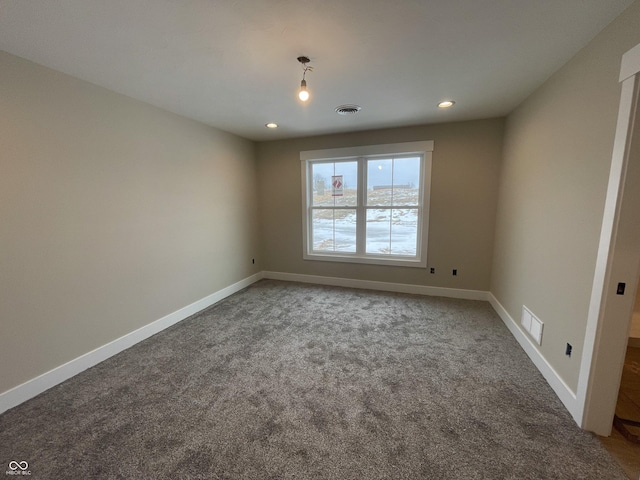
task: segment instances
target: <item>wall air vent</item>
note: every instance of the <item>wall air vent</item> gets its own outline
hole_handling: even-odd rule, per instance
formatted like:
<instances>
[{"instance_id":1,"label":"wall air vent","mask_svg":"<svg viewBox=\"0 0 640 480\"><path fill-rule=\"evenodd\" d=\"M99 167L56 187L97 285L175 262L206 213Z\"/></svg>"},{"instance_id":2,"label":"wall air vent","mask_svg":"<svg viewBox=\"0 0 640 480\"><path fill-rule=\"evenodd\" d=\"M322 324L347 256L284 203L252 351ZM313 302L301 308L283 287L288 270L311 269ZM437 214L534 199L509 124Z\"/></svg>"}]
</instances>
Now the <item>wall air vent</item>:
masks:
<instances>
[{"instance_id":1,"label":"wall air vent","mask_svg":"<svg viewBox=\"0 0 640 480\"><path fill-rule=\"evenodd\" d=\"M336 113L340 115L353 115L357 113L363 108L357 105L347 104L345 105L341 105L335 108Z\"/></svg>"}]
</instances>

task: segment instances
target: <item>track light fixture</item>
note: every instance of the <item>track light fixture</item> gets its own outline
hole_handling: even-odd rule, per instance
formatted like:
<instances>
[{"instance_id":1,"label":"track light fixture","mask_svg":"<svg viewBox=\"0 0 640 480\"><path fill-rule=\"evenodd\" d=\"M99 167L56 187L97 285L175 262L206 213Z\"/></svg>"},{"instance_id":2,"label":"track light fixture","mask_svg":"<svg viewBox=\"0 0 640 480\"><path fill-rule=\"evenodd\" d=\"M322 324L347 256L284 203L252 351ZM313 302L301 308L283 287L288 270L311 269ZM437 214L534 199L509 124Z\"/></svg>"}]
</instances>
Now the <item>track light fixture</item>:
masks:
<instances>
[{"instance_id":1,"label":"track light fixture","mask_svg":"<svg viewBox=\"0 0 640 480\"><path fill-rule=\"evenodd\" d=\"M301 101L306 102L309 98L309 93L307 89L307 83L305 77L307 71L313 71L313 67L307 65L311 60L305 56L301 56L296 59L302 64L303 72L303 77L300 85L300 89L298 93L298 97Z\"/></svg>"}]
</instances>

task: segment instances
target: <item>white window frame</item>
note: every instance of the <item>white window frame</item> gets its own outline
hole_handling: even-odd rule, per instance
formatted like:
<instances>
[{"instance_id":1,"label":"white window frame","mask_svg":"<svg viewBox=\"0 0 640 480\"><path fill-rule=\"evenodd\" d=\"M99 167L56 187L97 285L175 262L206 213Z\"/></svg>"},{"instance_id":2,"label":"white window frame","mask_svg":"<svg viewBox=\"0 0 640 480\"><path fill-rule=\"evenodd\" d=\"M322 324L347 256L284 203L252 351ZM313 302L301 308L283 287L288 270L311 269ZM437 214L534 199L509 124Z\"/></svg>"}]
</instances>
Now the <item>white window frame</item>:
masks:
<instances>
[{"instance_id":1,"label":"white window frame","mask_svg":"<svg viewBox=\"0 0 640 480\"><path fill-rule=\"evenodd\" d=\"M400 143L319 150L300 151L301 170L303 243L303 259L310 260L400 266L426 268L427 262L427 246L429 218L433 141ZM311 212L313 189L307 187L312 185L310 164L322 161L330 162L350 160L365 161L377 156L386 157L392 155L402 156L419 155L423 157L421 176L422 176L420 198L418 209L417 250L415 258L397 255L367 254L364 247L366 231L366 208L364 199L366 192L366 169L358 167L358 218L356 244L357 242L357 253L337 252L313 252L311 237Z\"/></svg>"}]
</instances>

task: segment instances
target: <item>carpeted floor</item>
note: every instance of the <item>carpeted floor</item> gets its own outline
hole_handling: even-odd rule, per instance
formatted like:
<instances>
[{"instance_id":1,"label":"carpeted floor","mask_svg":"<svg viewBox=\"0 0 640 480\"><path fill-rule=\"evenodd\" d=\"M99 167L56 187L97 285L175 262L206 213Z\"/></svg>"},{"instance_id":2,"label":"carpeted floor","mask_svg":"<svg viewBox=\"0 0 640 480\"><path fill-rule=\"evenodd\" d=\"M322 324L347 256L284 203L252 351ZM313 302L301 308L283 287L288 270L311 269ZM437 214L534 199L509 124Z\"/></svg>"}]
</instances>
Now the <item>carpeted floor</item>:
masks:
<instances>
[{"instance_id":1,"label":"carpeted floor","mask_svg":"<svg viewBox=\"0 0 640 480\"><path fill-rule=\"evenodd\" d=\"M9 461L27 461L33 478L238 479L608 479L625 479L624 474L594 436L579 429L488 303L307 285L263 280L202 312L112 358L0 416L0 459L6 467Z\"/></svg>"}]
</instances>

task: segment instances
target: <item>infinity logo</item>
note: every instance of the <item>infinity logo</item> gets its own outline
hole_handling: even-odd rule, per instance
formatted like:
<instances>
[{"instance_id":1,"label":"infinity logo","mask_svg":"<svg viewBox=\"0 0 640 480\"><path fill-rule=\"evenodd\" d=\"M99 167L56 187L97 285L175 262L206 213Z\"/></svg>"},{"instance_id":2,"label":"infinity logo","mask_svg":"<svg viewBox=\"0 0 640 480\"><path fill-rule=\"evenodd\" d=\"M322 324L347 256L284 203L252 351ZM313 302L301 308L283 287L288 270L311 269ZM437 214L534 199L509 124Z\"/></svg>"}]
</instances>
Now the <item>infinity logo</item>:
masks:
<instances>
[{"instance_id":1,"label":"infinity logo","mask_svg":"<svg viewBox=\"0 0 640 480\"><path fill-rule=\"evenodd\" d=\"M14 470L14 471L19 469L24 471L28 469L28 462L24 461L20 462L12 461L10 461L8 465L9 469Z\"/></svg>"}]
</instances>

